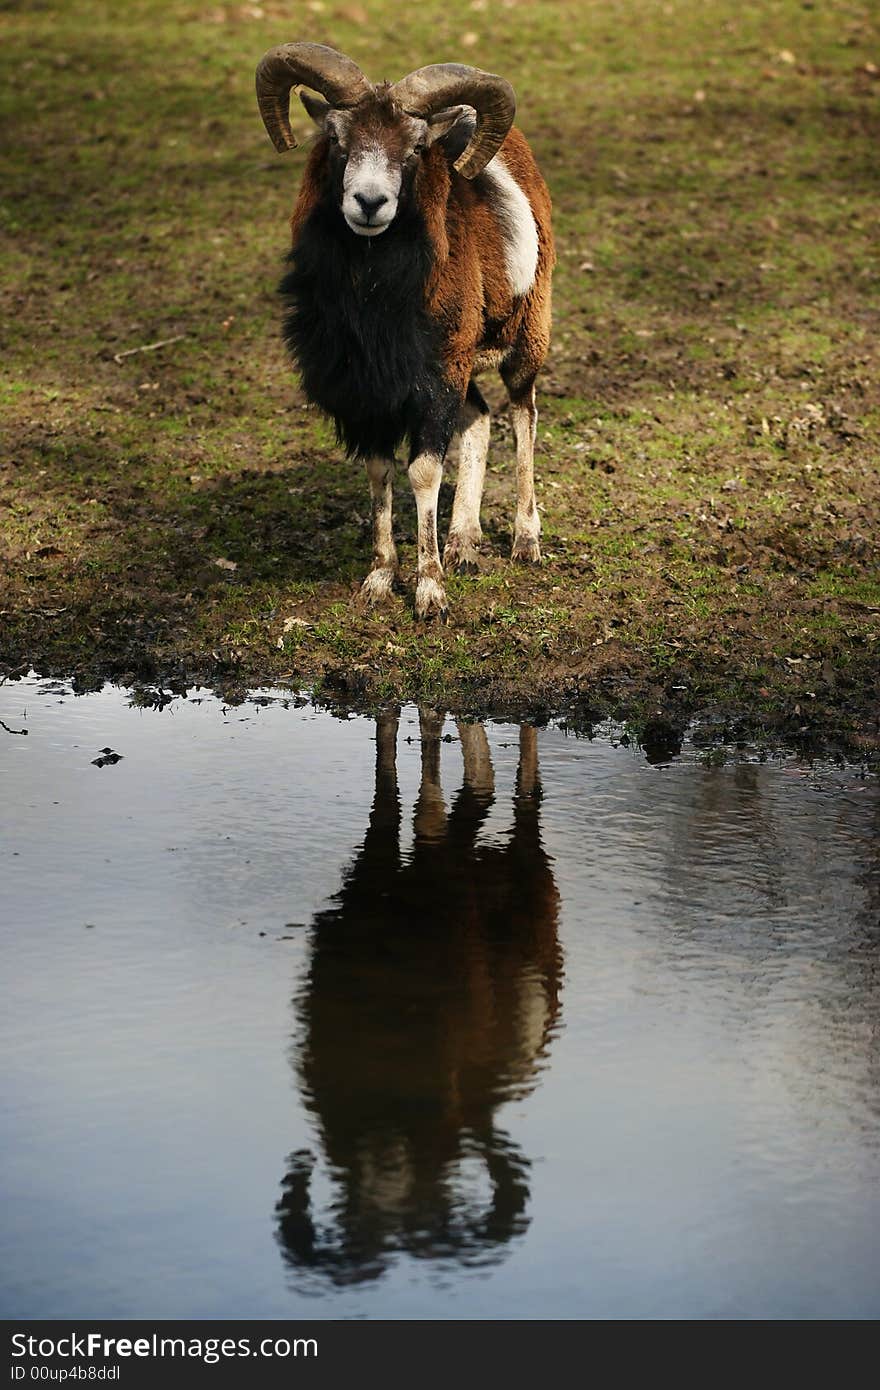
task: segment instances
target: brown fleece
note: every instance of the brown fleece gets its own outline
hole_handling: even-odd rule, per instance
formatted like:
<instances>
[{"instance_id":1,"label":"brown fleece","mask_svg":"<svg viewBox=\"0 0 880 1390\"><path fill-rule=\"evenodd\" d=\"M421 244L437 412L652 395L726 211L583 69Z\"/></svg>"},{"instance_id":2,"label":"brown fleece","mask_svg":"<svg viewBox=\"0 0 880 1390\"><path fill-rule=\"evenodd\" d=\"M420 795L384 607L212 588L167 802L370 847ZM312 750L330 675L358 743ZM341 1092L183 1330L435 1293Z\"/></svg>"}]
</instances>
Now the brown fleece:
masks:
<instances>
[{"instance_id":1,"label":"brown fleece","mask_svg":"<svg viewBox=\"0 0 880 1390\"><path fill-rule=\"evenodd\" d=\"M549 192L523 134L514 126L498 153L529 201L537 228L539 252L535 281L526 294L514 299L507 277L504 240L492 204L476 179L473 183L451 170L439 142L423 155L414 188L434 250L434 264L426 285L426 307L441 329L444 375L463 398L474 370L476 354L481 350L498 350L506 360L503 374L513 396L527 393L545 357L550 338L551 276L555 260ZM307 161L291 222L293 242L322 192L327 161L327 145L319 140ZM392 133L383 127L383 140Z\"/></svg>"},{"instance_id":2,"label":"brown fleece","mask_svg":"<svg viewBox=\"0 0 880 1390\"><path fill-rule=\"evenodd\" d=\"M539 250L535 281L526 295L514 299L507 279L505 247L497 217L478 180L473 183L450 171L441 147L433 146L423 160L415 190L435 249L435 265L426 288L427 307L443 327L444 357L447 378L458 390L465 391L479 350L498 349L515 363L515 378L533 379L545 357L549 341L550 313L550 280L555 262L549 193L523 134L514 126L498 154L528 198L537 227Z\"/></svg>"}]
</instances>

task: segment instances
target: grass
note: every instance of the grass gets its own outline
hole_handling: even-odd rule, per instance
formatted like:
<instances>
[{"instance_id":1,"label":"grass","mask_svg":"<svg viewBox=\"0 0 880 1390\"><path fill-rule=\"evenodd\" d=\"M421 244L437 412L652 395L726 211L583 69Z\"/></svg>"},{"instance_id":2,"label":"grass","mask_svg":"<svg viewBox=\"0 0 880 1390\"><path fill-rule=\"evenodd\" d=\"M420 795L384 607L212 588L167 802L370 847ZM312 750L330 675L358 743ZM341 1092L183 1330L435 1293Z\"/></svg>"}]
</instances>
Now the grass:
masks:
<instances>
[{"instance_id":1,"label":"grass","mask_svg":"<svg viewBox=\"0 0 880 1390\"><path fill-rule=\"evenodd\" d=\"M0 5L0 206L2 333L0 492L0 664L4 668L178 684L199 677L229 690L282 681L366 699L430 698L454 708L585 706L674 719L711 704L791 728L853 727L868 741L878 733L880 342L879 170L880 40L868 3L501 0L305 4L293 24L288 4L32 2ZM251 89L254 64L268 46L296 36L335 44L376 77L398 75L428 61L459 58L506 74L518 89L520 117L552 188L559 253L553 350L541 385L538 472L546 563L536 572L508 563L513 496L510 432L503 414L495 419L484 516L490 554L479 578L451 579L452 622L441 630L414 623L409 593L384 612L363 613L355 595L370 558L365 478L339 458L329 426L306 407L279 344L276 290L301 157L277 158L262 131ZM414 513L405 476L397 492L398 531L408 576L414 564ZM114 353L179 335L167 348L114 360ZM490 403L501 406L501 389L485 378Z\"/></svg>"}]
</instances>

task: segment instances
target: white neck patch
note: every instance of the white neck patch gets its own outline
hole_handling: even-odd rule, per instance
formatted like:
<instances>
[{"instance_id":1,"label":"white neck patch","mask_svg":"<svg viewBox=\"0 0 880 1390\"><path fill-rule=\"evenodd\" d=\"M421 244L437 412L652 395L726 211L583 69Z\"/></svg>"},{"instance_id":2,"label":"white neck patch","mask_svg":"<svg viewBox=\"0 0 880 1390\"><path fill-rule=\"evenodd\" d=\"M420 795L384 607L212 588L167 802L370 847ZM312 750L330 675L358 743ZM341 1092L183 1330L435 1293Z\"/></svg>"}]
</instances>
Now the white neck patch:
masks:
<instances>
[{"instance_id":1,"label":"white neck patch","mask_svg":"<svg viewBox=\"0 0 880 1390\"><path fill-rule=\"evenodd\" d=\"M488 163L483 174L488 183L489 197L504 240L506 269L512 291L516 296L525 294L534 282L538 259L538 237L536 225L528 199L498 154Z\"/></svg>"}]
</instances>

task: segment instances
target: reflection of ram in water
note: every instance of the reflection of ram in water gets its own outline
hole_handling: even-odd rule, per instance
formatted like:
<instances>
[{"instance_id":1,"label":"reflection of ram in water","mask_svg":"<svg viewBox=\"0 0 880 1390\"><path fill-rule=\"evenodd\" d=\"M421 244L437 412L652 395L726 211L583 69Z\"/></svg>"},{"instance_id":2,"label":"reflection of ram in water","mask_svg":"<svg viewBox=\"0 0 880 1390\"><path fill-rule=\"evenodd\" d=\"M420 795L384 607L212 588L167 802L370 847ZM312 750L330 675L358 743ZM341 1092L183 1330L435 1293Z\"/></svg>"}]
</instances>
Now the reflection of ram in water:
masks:
<instances>
[{"instance_id":1,"label":"reflection of ram in water","mask_svg":"<svg viewBox=\"0 0 880 1390\"><path fill-rule=\"evenodd\" d=\"M396 771L397 714L378 719L376 791L365 840L332 906L314 920L310 969L298 1006L302 1029L297 1052L297 1072L329 1170L334 1194L324 1223L313 1213L310 1183L314 1160L308 1151L292 1154L277 1209L278 1235L287 1260L295 1269L320 1271L339 1284L378 1277L396 1252L469 1264L491 1261L527 1226L528 1162L494 1122L497 1107L532 1090L557 1016L561 961L557 937L558 894L539 832L539 790L536 731L522 727L512 826L502 841L476 842L494 797L494 778L485 731L480 725L458 725L465 767L462 785L447 815L440 783L440 717L420 713L422 766L411 854L400 849L401 812Z\"/></svg>"}]
</instances>

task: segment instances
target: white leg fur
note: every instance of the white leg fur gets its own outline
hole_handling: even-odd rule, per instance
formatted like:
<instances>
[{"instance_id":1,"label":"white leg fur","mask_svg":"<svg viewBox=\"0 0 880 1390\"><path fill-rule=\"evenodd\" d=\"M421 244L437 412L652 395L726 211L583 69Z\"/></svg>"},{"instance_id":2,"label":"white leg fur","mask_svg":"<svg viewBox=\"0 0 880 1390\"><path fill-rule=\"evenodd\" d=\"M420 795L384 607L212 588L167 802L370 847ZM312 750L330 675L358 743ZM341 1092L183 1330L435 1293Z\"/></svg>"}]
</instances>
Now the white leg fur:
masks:
<instances>
[{"instance_id":1,"label":"white leg fur","mask_svg":"<svg viewBox=\"0 0 880 1390\"><path fill-rule=\"evenodd\" d=\"M442 461L435 453L423 453L415 458L409 467L409 475L415 495L418 521L418 568L415 609L417 619L439 616L445 622L448 609L437 539L437 510L442 471Z\"/></svg>"},{"instance_id":2,"label":"white leg fur","mask_svg":"<svg viewBox=\"0 0 880 1390\"><path fill-rule=\"evenodd\" d=\"M533 386L527 398L519 402L511 401L510 413L516 448L517 474L517 501L512 558L523 562L538 563L541 558L539 541L540 525L534 486L534 448L536 436L537 416Z\"/></svg>"},{"instance_id":3,"label":"white leg fur","mask_svg":"<svg viewBox=\"0 0 880 1390\"><path fill-rule=\"evenodd\" d=\"M490 434L490 414L467 400L462 408L459 422L460 446L458 473L450 530L444 550L444 565L464 571L477 569L481 538L480 511Z\"/></svg>"},{"instance_id":4,"label":"white leg fur","mask_svg":"<svg viewBox=\"0 0 880 1390\"><path fill-rule=\"evenodd\" d=\"M372 568L362 586L362 595L371 602L381 602L390 597L398 574L398 560L392 532L394 460L370 458L365 463L370 486L373 536L373 555Z\"/></svg>"}]
</instances>

